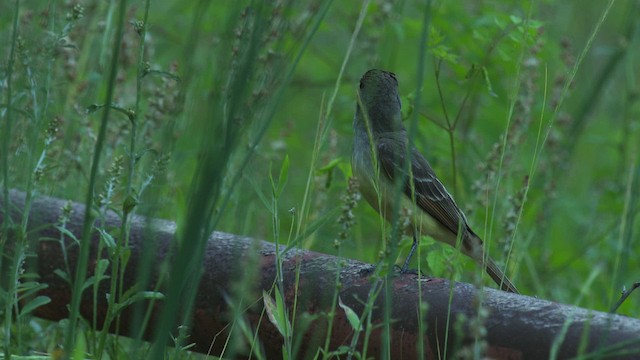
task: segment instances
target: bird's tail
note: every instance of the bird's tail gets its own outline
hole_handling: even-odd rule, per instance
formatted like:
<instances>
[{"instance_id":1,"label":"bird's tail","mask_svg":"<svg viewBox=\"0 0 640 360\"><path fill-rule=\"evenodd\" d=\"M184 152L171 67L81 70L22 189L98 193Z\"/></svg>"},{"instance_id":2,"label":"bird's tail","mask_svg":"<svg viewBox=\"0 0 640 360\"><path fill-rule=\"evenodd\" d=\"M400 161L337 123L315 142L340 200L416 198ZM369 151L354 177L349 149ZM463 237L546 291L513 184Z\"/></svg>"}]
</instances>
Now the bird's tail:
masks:
<instances>
[{"instance_id":1,"label":"bird's tail","mask_svg":"<svg viewBox=\"0 0 640 360\"><path fill-rule=\"evenodd\" d=\"M499 268L496 264L491 258L487 257L484 265L488 274L500 287L504 291L513 292L511 293L519 294L519 292L515 286L503 272Z\"/></svg>"},{"instance_id":2,"label":"bird's tail","mask_svg":"<svg viewBox=\"0 0 640 360\"><path fill-rule=\"evenodd\" d=\"M462 248L463 252L478 262L481 266L485 268L488 274L499 286L501 290L518 294L520 293L515 286L497 265L489 256L483 257L483 241L472 231L468 229L469 236L465 238Z\"/></svg>"}]
</instances>

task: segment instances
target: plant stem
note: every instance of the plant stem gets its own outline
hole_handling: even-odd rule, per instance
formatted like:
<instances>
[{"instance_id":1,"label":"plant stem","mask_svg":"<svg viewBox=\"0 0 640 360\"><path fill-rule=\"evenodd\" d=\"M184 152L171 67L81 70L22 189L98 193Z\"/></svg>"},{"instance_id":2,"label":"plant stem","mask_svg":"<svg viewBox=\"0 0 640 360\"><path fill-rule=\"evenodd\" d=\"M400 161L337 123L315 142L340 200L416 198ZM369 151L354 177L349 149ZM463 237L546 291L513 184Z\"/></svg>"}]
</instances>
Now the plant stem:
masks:
<instances>
[{"instance_id":1,"label":"plant stem","mask_svg":"<svg viewBox=\"0 0 640 360\"><path fill-rule=\"evenodd\" d=\"M68 326L65 336L65 358L70 358L71 352L74 347L76 335L76 328L79 315L80 303L87 272L90 246L90 239L93 227L93 217L92 213L94 192L101 155L104 144L106 132L106 128L109 117L111 106L106 106L103 112L97 139L94 149L88 189L85 202L85 210L82 234L78 259L78 265L76 269ZM120 0L118 13L116 34L114 42L106 94L104 103L108 105L112 103L118 66L118 61L120 50L120 42L122 37L125 13L126 13L126 0Z\"/></svg>"}]
</instances>

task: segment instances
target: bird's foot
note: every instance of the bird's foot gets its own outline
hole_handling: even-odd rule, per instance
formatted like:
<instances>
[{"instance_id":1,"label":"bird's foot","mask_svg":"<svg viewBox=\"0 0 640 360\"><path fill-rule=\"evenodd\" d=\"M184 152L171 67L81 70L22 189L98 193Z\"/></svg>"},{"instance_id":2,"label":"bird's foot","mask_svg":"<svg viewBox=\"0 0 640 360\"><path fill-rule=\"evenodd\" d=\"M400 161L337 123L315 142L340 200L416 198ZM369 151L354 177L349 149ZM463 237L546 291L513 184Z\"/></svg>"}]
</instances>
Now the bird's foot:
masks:
<instances>
[{"instance_id":1,"label":"bird's foot","mask_svg":"<svg viewBox=\"0 0 640 360\"><path fill-rule=\"evenodd\" d=\"M424 276L425 274L417 269L408 269L406 265L401 268L400 266L396 264L393 268L394 268L394 271L396 271L401 274L407 274L420 275Z\"/></svg>"}]
</instances>

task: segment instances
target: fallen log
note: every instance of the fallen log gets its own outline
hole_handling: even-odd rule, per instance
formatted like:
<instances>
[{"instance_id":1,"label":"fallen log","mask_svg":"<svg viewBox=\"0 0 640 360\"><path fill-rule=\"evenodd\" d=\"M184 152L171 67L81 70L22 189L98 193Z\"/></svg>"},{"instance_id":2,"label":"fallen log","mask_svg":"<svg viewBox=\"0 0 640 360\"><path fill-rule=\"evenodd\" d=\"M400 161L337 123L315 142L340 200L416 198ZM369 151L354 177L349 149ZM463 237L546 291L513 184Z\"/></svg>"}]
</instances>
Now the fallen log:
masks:
<instances>
[{"instance_id":1,"label":"fallen log","mask_svg":"<svg viewBox=\"0 0 640 360\"><path fill-rule=\"evenodd\" d=\"M486 356L496 359L547 359L554 347L558 360L588 353L600 358L632 359L640 357L640 320L556 303L488 288L482 290L483 307L489 312L483 324L486 330ZM445 342L450 357L461 347L476 341L452 325L462 316L466 319L461 329L468 329L477 312L478 289L463 283L451 284L446 280L399 273L389 284L391 322L388 329L389 341L385 344L381 326L374 330L368 342L367 355L377 357L388 348L393 359L416 359L421 341L427 359L442 358ZM255 298L246 302L255 305L246 309L245 316L258 331L262 349L269 359L282 357L283 340L278 331L262 314L261 292L272 288L276 274L274 244L215 231L209 238L204 257L203 275L197 292L188 341L194 343L192 350L204 353L219 354L223 351L230 318L226 296L231 293L234 282L247 266L259 267L255 284ZM60 231L55 226L66 200L40 196L33 203L28 224L30 236L36 236L37 270L40 282L49 285L40 294L51 298L51 302L38 308L34 313L39 317L55 321L67 318L71 295L69 285L53 271L64 268L63 254L58 243L44 239L60 239ZM294 249L283 256L285 299L289 309L297 295L297 313L322 314L329 312L334 291L338 259L332 256L305 250ZM170 255L176 227L173 222L134 216L131 221L130 241L131 257L125 273L124 290L135 285L143 253L149 249L144 241L153 241L153 268L147 289L155 289L160 266ZM340 298L349 307L361 315L373 283L370 278L373 265L346 259L340 269ZM324 342L327 326L325 317L319 316L307 327L298 351L298 358L309 358ZM84 291L81 312L84 318L102 324L105 316L108 281L100 283L95 319L91 291ZM338 308L331 335L331 350L350 343L354 332L343 311ZM71 232L80 235L84 211L83 204L71 203L73 211L65 227ZM24 206L24 193L10 191L11 220L18 223ZM377 299L370 318L373 324L383 324L385 295L384 290ZM122 335L131 335L135 329L132 311L122 313L119 331ZM420 337L418 313L419 294L428 305L424 322L426 329L424 336ZM90 277L98 259L98 236L93 234L89 272ZM68 243L67 258L71 269L76 269L77 247ZM106 228L119 228L120 218L111 212L106 219ZM151 325L161 310L161 300L151 314ZM4 219L4 200L0 195L0 224ZM153 332L147 331L142 337L149 339ZM9 248L15 239L10 237L7 242ZM452 326L446 326L449 312ZM255 263L248 264L246 259L254 259ZM300 272L296 286L296 271Z\"/></svg>"}]
</instances>

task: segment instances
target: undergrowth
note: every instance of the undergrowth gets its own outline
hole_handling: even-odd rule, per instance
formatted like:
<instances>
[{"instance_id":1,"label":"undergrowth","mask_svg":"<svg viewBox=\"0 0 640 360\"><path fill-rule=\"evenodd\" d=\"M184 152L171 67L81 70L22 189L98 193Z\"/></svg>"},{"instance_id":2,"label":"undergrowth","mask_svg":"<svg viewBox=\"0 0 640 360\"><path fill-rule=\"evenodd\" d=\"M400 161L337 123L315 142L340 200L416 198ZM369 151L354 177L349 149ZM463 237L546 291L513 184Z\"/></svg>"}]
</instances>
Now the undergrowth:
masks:
<instances>
[{"instance_id":1,"label":"undergrowth","mask_svg":"<svg viewBox=\"0 0 640 360\"><path fill-rule=\"evenodd\" d=\"M639 182L638 7L637 1L612 1L584 9L581 1L549 2L490 1L477 3L364 1L347 5L331 1L161 2L141 1L27 2L17 0L0 3L0 119L2 199L19 189L25 198L19 218L4 216L0 241L0 338L4 359L17 355L109 359L212 358L195 352L190 329L209 236L214 229L275 243L275 281L257 293L260 243L234 264L244 269L224 292L225 328L212 335L211 346L223 358L268 358L260 326L274 326L281 336L284 358L394 358L392 339L395 325L389 301L379 308L379 300L393 298L394 263L402 260L412 240L402 235L402 219L389 225L362 201L348 163L358 78L374 66L398 74L404 119L413 144L425 154L495 258L524 293L602 311L615 307L620 313L638 316L638 299L632 295L618 308L619 292L638 281L632 254L637 251ZM313 315L301 307L300 260L292 270L284 265L303 248L336 255L329 308ZM424 237L412 264L422 273L471 283L480 288L489 283L477 267L451 248ZM484 358L487 350L487 310L480 290L472 317L447 317L445 327L473 341L436 344L438 358ZM38 275L37 250L42 245L59 247L63 265L53 273L72 289L66 319L53 323L33 315L51 302ZM137 215L174 220L178 225L168 258L158 262L159 245L145 236L135 279L126 276L132 261L131 226ZM341 296L342 282L338 272L353 258L372 263L369 293L350 308ZM38 237L30 224L33 203L46 195L67 199L56 222L48 225L60 234L54 238ZM320 320L328 329L312 351L302 354L306 331ZM331 343L332 326L338 317L348 319L351 335L340 344ZM425 319L430 301L421 297L416 307L420 338L429 332ZM80 233L71 231L74 201L86 205ZM371 353L367 346L374 335L383 338L381 353ZM579 7L592 22L562 17ZM3 201L2 215L13 212L8 201ZM427 350L420 340L416 352L424 357ZM128 337L114 335L127 324ZM382 310L382 325L371 319ZM261 308L258 320L248 314Z\"/></svg>"}]
</instances>

